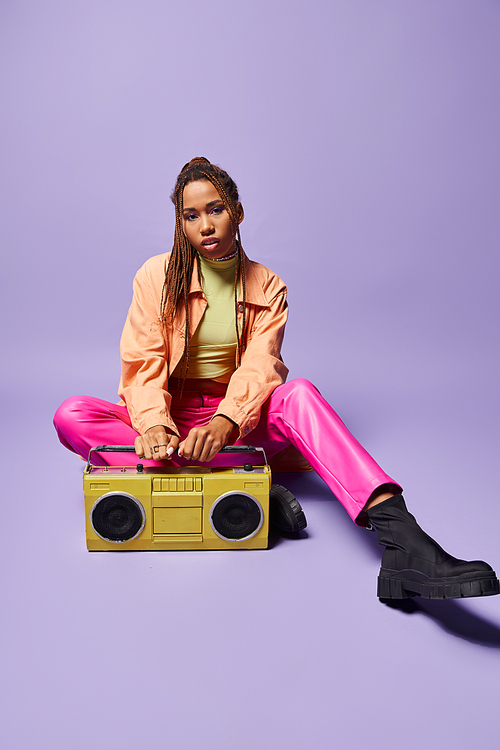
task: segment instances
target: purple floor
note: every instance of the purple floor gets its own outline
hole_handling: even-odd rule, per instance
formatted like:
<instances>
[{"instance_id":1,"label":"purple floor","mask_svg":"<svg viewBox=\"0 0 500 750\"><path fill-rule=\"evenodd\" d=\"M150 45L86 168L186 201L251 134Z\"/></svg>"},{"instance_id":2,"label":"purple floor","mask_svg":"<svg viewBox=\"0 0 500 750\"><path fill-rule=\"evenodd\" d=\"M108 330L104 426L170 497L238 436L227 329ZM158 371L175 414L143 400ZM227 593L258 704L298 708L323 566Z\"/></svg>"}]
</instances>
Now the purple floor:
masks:
<instances>
[{"instance_id":1,"label":"purple floor","mask_svg":"<svg viewBox=\"0 0 500 750\"><path fill-rule=\"evenodd\" d=\"M403 484L408 504L424 528L455 556L486 559L500 572L498 532L499 388L498 208L500 195L499 2L459 0L405 3L365 0L175 4L157 0L15 0L0 3L0 135L2 186L0 242L2 249L2 490L1 747L10 750L110 750L158 747L176 750L359 750L498 749L500 740L497 718L500 681L500 596L445 602L413 600L400 610L378 602L375 587L381 553L375 534L357 528L315 474L277 476L302 502L309 524L299 540L274 537L268 551L214 552L88 553L85 548L81 460L60 447L50 420L61 400L79 393L117 400L119 336L130 299L133 274L147 257L171 248L173 212L168 197L179 168L194 155L205 155L226 168L239 184L246 213L241 237L248 255L277 271L288 283L291 315L282 354L293 376L312 380L382 467Z\"/></svg>"}]
</instances>

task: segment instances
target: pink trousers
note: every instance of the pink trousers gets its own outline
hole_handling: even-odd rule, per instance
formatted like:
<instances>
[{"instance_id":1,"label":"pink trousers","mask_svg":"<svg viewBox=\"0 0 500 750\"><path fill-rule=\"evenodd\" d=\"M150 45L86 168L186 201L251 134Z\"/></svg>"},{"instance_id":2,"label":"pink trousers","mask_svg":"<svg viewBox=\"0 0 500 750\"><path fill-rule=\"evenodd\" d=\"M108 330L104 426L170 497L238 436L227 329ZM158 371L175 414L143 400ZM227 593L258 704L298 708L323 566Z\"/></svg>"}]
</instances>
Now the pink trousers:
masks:
<instances>
[{"instance_id":1,"label":"pink trousers","mask_svg":"<svg viewBox=\"0 0 500 750\"><path fill-rule=\"evenodd\" d=\"M258 426L247 437L234 443L263 447L269 458L291 444L297 448L326 483L354 521L356 520L374 490L385 484L393 485L397 491L401 491L400 485L387 475L348 430L338 415L309 381L298 378L278 386L263 406ZM86 459L91 448L100 445L132 445L138 434L132 427L126 407L92 397L78 396L67 399L56 412L54 422L60 441L69 449ZM173 399L171 413L183 440L190 429L207 423L214 414L223 395L198 392L184 394L181 398ZM134 465L139 461L134 453L107 453L99 455L93 454L93 463L103 465ZM229 457L219 453L209 465L228 465ZM176 456L171 460L174 465L197 464ZM143 461L144 465L165 465L165 462Z\"/></svg>"}]
</instances>

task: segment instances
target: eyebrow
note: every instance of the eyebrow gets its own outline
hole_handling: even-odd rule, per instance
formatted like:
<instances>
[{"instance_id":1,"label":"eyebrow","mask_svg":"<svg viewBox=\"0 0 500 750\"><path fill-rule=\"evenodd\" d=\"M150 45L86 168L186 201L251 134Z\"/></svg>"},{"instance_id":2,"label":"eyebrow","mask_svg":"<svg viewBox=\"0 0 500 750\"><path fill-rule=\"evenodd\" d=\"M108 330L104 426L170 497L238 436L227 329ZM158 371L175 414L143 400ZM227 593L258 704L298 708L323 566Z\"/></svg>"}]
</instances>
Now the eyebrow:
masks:
<instances>
[{"instance_id":1,"label":"eyebrow","mask_svg":"<svg viewBox=\"0 0 500 750\"><path fill-rule=\"evenodd\" d=\"M222 199L218 199L210 202L206 204L205 208L210 208L218 204L224 205ZM193 207L183 207L183 212L196 212L196 209Z\"/></svg>"}]
</instances>

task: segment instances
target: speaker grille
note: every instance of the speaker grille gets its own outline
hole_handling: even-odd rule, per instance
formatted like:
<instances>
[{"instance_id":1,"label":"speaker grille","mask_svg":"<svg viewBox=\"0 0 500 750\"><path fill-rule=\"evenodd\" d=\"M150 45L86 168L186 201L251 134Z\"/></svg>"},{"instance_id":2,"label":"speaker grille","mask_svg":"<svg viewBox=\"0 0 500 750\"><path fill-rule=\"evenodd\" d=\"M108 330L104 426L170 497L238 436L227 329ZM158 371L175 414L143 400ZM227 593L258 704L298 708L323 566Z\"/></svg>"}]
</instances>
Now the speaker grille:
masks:
<instances>
[{"instance_id":1,"label":"speaker grille","mask_svg":"<svg viewBox=\"0 0 500 750\"><path fill-rule=\"evenodd\" d=\"M241 541L253 537L261 527L264 519L262 508L256 499L247 493L237 492L228 492L217 499L211 509L210 516L210 523L216 534L223 539L230 541Z\"/></svg>"},{"instance_id":2,"label":"speaker grille","mask_svg":"<svg viewBox=\"0 0 500 750\"><path fill-rule=\"evenodd\" d=\"M141 504L131 494L120 492L110 492L98 499L91 512L90 518L93 529L104 540L117 543L129 541L137 536L143 528L145 523L145 514Z\"/></svg>"}]
</instances>

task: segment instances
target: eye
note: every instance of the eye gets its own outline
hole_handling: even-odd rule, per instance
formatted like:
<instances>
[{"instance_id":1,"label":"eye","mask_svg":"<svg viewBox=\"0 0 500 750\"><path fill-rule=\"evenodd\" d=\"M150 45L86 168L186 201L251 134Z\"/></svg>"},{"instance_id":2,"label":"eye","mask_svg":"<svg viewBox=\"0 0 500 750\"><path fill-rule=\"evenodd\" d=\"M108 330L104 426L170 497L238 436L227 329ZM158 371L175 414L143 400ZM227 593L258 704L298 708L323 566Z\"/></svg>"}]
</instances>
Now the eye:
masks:
<instances>
[{"instance_id":1,"label":"eye","mask_svg":"<svg viewBox=\"0 0 500 750\"><path fill-rule=\"evenodd\" d=\"M212 209L211 213L217 215L221 214L224 210L225 210L223 206L216 206Z\"/></svg>"},{"instance_id":2,"label":"eye","mask_svg":"<svg viewBox=\"0 0 500 750\"><path fill-rule=\"evenodd\" d=\"M197 215L193 213L188 214L184 215L184 220L189 221L194 221L197 217Z\"/></svg>"}]
</instances>

